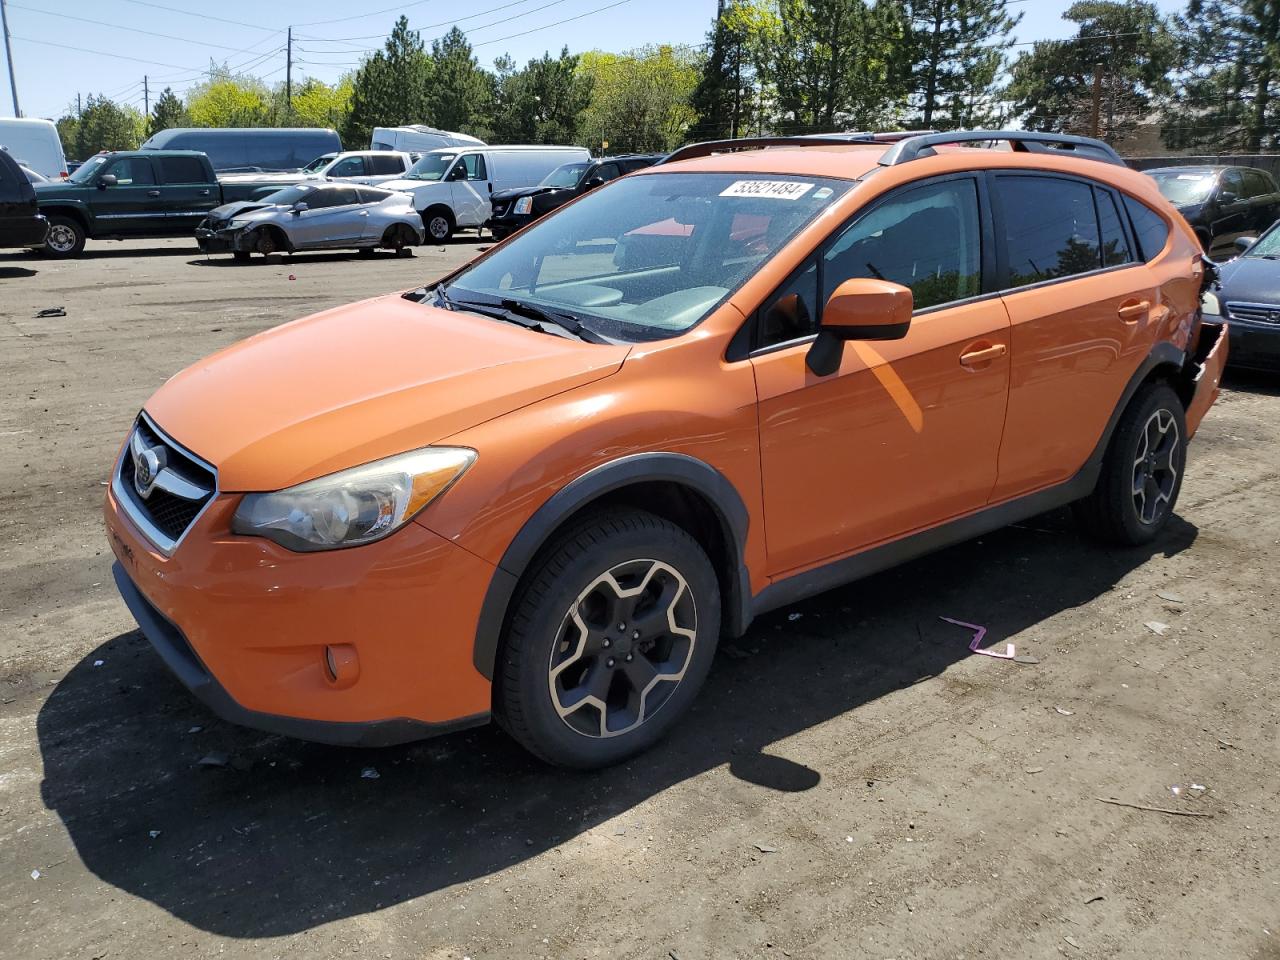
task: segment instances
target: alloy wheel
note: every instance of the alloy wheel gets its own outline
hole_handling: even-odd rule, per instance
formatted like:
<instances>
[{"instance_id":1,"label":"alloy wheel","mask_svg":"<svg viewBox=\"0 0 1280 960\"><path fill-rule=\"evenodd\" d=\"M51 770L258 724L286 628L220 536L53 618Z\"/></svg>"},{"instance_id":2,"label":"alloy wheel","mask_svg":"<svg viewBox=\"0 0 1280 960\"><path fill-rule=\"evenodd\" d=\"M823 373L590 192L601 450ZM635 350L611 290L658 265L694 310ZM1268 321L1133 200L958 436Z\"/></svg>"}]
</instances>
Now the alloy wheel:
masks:
<instances>
[{"instance_id":1,"label":"alloy wheel","mask_svg":"<svg viewBox=\"0 0 1280 960\"><path fill-rule=\"evenodd\" d=\"M1177 423L1172 413L1165 409L1158 409L1149 417L1141 433L1133 464L1132 494L1138 517L1145 524L1153 524L1159 521L1169 509L1178 478L1176 462L1180 439Z\"/></svg>"},{"instance_id":2,"label":"alloy wheel","mask_svg":"<svg viewBox=\"0 0 1280 960\"><path fill-rule=\"evenodd\" d=\"M634 730L653 716L670 697L686 674L697 639L696 605L687 580L673 566L653 559L638 559L618 564L594 579L575 599L562 620L550 658L548 680L553 706L565 724L578 733L593 738L615 737Z\"/></svg>"}]
</instances>

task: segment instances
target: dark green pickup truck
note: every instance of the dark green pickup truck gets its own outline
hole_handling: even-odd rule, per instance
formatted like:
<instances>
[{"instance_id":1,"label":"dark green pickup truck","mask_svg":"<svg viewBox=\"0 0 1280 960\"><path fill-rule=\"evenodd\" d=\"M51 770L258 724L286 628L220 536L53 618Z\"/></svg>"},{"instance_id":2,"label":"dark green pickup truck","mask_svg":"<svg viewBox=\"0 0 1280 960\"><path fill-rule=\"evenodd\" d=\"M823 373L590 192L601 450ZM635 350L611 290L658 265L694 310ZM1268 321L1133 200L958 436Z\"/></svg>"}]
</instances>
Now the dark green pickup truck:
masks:
<instances>
[{"instance_id":1,"label":"dark green pickup truck","mask_svg":"<svg viewBox=\"0 0 1280 960\"><path fill-rule=\"evenodd\" d=\"M212 209L230 201L253 198L278 188L246 183L228 187L220 184L206 155L196 151L144 151L101 153L89 159L66 180L35 185L39 210L49 220L49 231L43 251L46 255L61 258L80 255L87 239L128 239L195 235L193 231Z\"/></svg>"}]
</instances>

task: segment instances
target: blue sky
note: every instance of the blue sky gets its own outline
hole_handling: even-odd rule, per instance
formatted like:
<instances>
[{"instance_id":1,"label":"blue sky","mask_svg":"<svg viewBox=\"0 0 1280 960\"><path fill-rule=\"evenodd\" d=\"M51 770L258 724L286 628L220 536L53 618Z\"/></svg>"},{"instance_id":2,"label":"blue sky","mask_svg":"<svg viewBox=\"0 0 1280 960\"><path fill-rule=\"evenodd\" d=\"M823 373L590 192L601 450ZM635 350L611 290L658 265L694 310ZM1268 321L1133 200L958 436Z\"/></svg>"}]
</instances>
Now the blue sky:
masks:
<instances>
[{"instance_id":1,"label":"blue sky","mask_svg":"<svg viewBox=\"0 0 1280 960\"><path fill-rule=\"evenodd\" d=\"M358 62L361 50L375 48L402 11L429 41L455 24L466 32L485 65L504 52L521 62L567 44L575 52L589 49L622 50L650 43L701 43L716 9L716 0L471 0L420 0L393 6L385 0L312 0L297 4L272 4L252 0L72 0L7 0L19 99L25 116L58 117L79 94L102 93L142 107L144 75L149 76L152 98L167 84L180 92L197 81L212 57L275 83L285 73L285 29L293 22L295 39L295 79L311 75L330 82ZM1016 38L1022 42L1068 35L1072 32L1060 16L1071 0L1022 0L1012 5L1027 12ZM5 73L0 73L0 115L13 116ZM1171 13L1185 6L1180 0L1157 0L1162 9Z\"/></svg>"}]
</instances>

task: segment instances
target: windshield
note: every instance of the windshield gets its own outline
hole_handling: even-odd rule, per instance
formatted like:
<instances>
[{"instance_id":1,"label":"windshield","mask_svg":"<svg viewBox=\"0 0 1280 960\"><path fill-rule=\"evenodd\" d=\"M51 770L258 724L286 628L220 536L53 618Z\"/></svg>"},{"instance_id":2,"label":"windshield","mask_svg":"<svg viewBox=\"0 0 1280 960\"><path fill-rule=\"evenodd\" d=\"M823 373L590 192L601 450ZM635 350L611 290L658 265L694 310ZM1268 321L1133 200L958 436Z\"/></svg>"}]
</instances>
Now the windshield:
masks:
<instances>
[{"instance_id":1,"label":"windshield","mask_svg":"<svg viewBox=\"0 0 1280 960\"><path fill-rule=\"evenodd\" d=\"M84 183L93 178L110 157L100 155L92 157L86 161L68 177L69 182Z\"/></svg>"},{"instance_id":2,"label":"windshield","mask_svg":"<svg viewBox=\"0 0 1280 960\"><path fill-rule=\"evenodd\" d=\"M1202 170L1198 171L1167 172L1151 174L1163 196L1175 205L1185 205L1205 202L1216 183L1216 175L1212 171Z\"/></svg>"},{"instance_id":3,"label":"windshield","mask_svg":"<svg viewBox=\"0 0 1280 960\"><path fill-rule=\"evenodd\" d=\"M312 173L318 171L326 166L339 155L335 153L328 153L318 157L300 169L302 173Z\"/></svg>"},{"instance_id":4,"label":"windshield","mask_svg":"<svg viewBox=\"0 0 1280 960\"><path fill-rule=\"evenodd\" d=\"M575 187L582 174L589 167L587 163L578 162L565 164L555 169L542 180L539 186L558 188L568 188Z\"/></svg>"},{"instance_id":5,"label":"windshield","mask_svg":"<svg viewBox=\"0 0 1280 960\"><path fill-rule=\"evenodd\" d=\"M512 300L568 312L599 334L621 340L654 340L675 336L700 322L815 216L847 191L849 181L775 176L750 179L740 174L684 174L640 175L617 180L528 228L483 260L461 273L446 289L447 296L465 309L466 302L490 305Z\"/></svg>"},{"instance_id":6,"label":"windshield","mask_svg":"<svg viewBox=\"0 0 1280 960\"><path fill-rule=\"evenodd\" d=\"M1262 234L1241 256L1245 257L1270 258L1280 257L1280 231L1273 227Z\"/></svg>"},{"instance_id":7,"label":"windshield","mask_svg":"<svg viewBox=\"0 0 1280 960\"><path fill-rule=\"evenodd\" d=\"M297 202L306 200L308 194L316 188L306 184L298 184L289 186L269 194L255 201L266 204L274 204L290 206Z\"/></svg>"},{"instance_id":8,"label":"windshield","mask_svg":"<svg viewBox=\"0 0 1280 960\"><path fill-rule=\"evenodd\" d=\"M404 178L429 181L440 181L457 156L453 153L440 154L434 153L427 153L406 173Z\"/></svg>"}]
</instances>

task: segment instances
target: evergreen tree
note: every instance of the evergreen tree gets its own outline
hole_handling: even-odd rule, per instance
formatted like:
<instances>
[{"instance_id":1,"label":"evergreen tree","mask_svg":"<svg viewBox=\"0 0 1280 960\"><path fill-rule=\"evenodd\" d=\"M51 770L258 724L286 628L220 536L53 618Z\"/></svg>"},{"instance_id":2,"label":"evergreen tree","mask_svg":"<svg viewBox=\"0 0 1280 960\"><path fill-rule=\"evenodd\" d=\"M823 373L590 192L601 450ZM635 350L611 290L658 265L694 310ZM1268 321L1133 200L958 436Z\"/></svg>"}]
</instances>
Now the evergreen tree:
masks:
<instances>
[{"instance_id":1,"label":"evergreen tree","mask_svg":"<svg viewBox=\"0 0 1280 960\"><path fill-rule=\"evenodd\" d=\"M190 122L183 102L170 88L166 87L157 99L148 120L147 134L150 135L165 129L184 126Z\"/></svg>"},{"instance_id":2,"label":"evergreen tree","mask_svg":"<svg viewBox=\"0 0 1280 960\"><path fill-rule=\"evenodd\" d=\"M84 108L74 128L75 138L72 148L74 156L85 159L101 151L137 149L142 139L145 127L145 120L140 111L128 106L119 105L102 95L91 95L86 99Z\"/></svg>"},{"instance_id":3,"label":"evergreen tree","mask_svg":"<svg viewBox=\"0 0 1280 960\"><path fill-rule=\"evenodd\" d=\"M911 0L909 7L912 22L913 54L911 89L913 103L919 113L911 123L912 127L946 129L979 128L995 120L996 80L1004 65L1006 53L1013 42L1012 31L1021 20L1023 13L1009 14L1006 0Z\"/></svg>"},{"instance_id":4,"label":"evergreen tree","mask_svg":"<svg viewBox=\"0 0 1280 960\"><path fill-rule=\"evenodd\" d=\"M439 123L431 114L432 101L433 60L427 54L419 34L409 28L407 17L400 16L382 49L368 57L358 69L352 85L349 112L340 132L346 144L355 146L370 143L373 127Z\"/></svg>"},{"instance_id":5,"label":"evergreen tree","mask_svg":"<svg viewBox=\"0 0 1280 960\"><path fill-rule=\"evenodd\" d=\"M433 41L430 56L433 80L429 97L430 111L435 125L450 131L470 132L481 124L490 107L494 92L494 78L480 67L464 34L454 26L443 38Z\"/></svg>"},{"instance_id":6,"label":"evergreen tree","mask_svg":"<svg viewBox=\"0 0 1280 960\"><path fill-rule=\"evenodd\" d=\"M715 139L744 136L752 132L752 125L760 123L770 62L780 26L773 4L760 0L733 0L724 7L707 36L710 50L702 69L699 83L692 96L692 105L698 116L693 134L696 139Z\"/></svg>"},{"instance_id":7,"label":"evergreen tree","mask_svg":"<svg viewBox=\"0 0 1280 960\"><path fill-rule=\"evenodd\" d=\"M1179 106L1165 112L1162 137L1170 147L1211 146L1215 152L1256 152L1280 148L1280 28L1280 3L1275 0L1191 0L1184 15L1176 17L1176 30L1190 68L1183 79Z\"/></svg>"}]
</instances>

